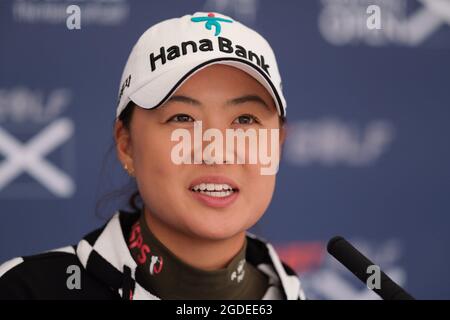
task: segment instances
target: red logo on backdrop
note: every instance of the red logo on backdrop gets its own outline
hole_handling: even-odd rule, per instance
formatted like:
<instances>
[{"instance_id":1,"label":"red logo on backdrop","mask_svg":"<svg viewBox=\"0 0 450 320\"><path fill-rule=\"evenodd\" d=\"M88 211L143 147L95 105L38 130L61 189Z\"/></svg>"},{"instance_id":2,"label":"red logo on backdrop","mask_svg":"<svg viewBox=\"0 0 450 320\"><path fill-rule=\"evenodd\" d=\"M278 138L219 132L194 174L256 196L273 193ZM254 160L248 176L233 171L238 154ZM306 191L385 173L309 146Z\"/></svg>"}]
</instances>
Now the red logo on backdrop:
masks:
<instances>
[{"instance_id":1,"label":"red logo on backdrop","mask_svg":"<svg viewBox=\"0 0 450 320\"><path fill-rule=\"evenodd\" d=\"M157 256L153 255L149 258L149 254L151 253L151 249L148 245L144 243L141 227L138 221L133 225L129 240L129 249L135 249L140 250L136 258L137 263L141 265L146 263L148 258L150 259L149 273L153 275L161 272L163 265L163 259L161 256Z\"/></svg>"},{"instance_id":2,"label":"red logo on backdrop","mask_svg":"<svg viewBox=\"0 0 450 320\"><path fill-rule=\"evenodd\" d=\"M301 273L305 272L319 268L322 263L325 256L326 251L325 246L322 242L302 242L301 241L288 243L280 244L275 247L282 261L286 263L296 271Z\"/></svg>"}]
</instances>

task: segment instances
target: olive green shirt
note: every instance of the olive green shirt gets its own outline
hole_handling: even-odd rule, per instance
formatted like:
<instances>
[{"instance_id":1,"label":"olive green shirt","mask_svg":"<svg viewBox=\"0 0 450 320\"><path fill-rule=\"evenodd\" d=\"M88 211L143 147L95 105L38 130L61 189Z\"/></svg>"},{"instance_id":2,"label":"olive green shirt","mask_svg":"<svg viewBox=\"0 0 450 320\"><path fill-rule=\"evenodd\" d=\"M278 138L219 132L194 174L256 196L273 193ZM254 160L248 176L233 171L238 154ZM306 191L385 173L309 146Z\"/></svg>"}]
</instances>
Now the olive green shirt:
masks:
<instances>
[{"instance_id":1,"label":"olive green shirt","mask_svg":"<svg viewBox=\"0 0 450 320\"><path fill-rule=\"evenodd\" d=\"M268 288L268 279L266 275L245 260L246 252L247 238L242 248L225 268L209 271L203 270L192 266L182 261L176 256L162 243L155 237L148 227L143 212L140 217L133 227L130 235L128 244L131 253L138 266L136 270L136 278L140 280L142 286L162 299L261 299L264 295Z\"/></svg>"}]
</instances>

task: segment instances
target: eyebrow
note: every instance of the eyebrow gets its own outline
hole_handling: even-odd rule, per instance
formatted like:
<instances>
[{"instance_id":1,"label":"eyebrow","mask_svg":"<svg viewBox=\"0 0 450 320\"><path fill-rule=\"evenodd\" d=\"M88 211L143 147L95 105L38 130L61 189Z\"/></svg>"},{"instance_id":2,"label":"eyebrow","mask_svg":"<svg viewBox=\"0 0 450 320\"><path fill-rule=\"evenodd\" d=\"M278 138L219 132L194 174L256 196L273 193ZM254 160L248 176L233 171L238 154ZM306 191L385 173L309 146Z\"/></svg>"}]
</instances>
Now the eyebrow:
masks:
<instances>
[{"instance_id":1,"label":"eyebrow","mask_svg":"<svg viewBox=\"0 0 450 320\"><path fill-rule=\"evenodd\" d=\"M261 105L267 109L270 110L270 109L269 105L259 96L250 94L252 95L246 95L228 100L225 105L239 105L248 102L255 102L260 105ZM201 102L193 98L187 96L181 95L172 95L168 100L168 102L172 101L176 102L180 102L190 104L196 106L201 106L202 104Z\"/></svg>"}]
</instances>

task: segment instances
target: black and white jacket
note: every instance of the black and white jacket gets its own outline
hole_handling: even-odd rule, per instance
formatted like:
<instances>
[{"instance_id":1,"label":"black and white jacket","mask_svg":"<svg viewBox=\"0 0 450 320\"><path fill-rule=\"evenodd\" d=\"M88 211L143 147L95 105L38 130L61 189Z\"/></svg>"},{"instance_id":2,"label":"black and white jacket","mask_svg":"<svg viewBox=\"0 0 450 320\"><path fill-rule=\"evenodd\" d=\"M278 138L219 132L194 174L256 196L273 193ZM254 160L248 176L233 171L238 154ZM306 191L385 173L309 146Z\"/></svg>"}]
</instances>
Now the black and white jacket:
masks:
<instances>
[{"instance_id":1,"label":"black and white jacket","mask_svg":"<svg viewBox=\"0 0 450 320\"><path fill-rule=\"evenodd\" d=\"M140 285L141 279L135 277L136 264L128 249L126 240L133 224L138 219L139 215L135 213L123 212L117 212L106 225L85 236L77 245L58 249L32 256L15 258L6 262L0 266L0 299L124 299L159 300L156 294L146 290ZM263 298L273 300L278 299L301 300L305 298L300 282L294 271L280 260L271 244L247 232L247 248L246 257L247 261L269 276L269 287ZM67 283L73 271L78 269L80 277L80 286L75 288Z\"/></svg>"}]
</instances>

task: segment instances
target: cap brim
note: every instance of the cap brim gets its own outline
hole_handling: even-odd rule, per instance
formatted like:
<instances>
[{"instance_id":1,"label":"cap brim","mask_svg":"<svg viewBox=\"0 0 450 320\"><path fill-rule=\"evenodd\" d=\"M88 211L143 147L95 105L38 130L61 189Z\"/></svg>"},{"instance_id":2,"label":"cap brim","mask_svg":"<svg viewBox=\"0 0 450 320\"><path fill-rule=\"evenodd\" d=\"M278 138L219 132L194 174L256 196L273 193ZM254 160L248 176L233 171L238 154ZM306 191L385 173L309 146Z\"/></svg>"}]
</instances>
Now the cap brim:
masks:
<instances>
[{"instance_id":1,"label":"cap brim","mask_svg":"<svg viewBox=\"0 0 450 320\"><path fill-rule=\"evenodd\" d=\"M263 85L273 98L278 112L281 117L285 116L283 102L274 85L266 73L246 60L232 57L225 57L212 59L207 61L193 62L189 64L184 64L170 69L163 73L153 80L140 88L130 95L130 100L142 108L149 109L157 108L164 104L182 84L197 72L206 67L215 64L223 64L232 66L242 70L250 75Z\"/></svg>"}]
</instances>

